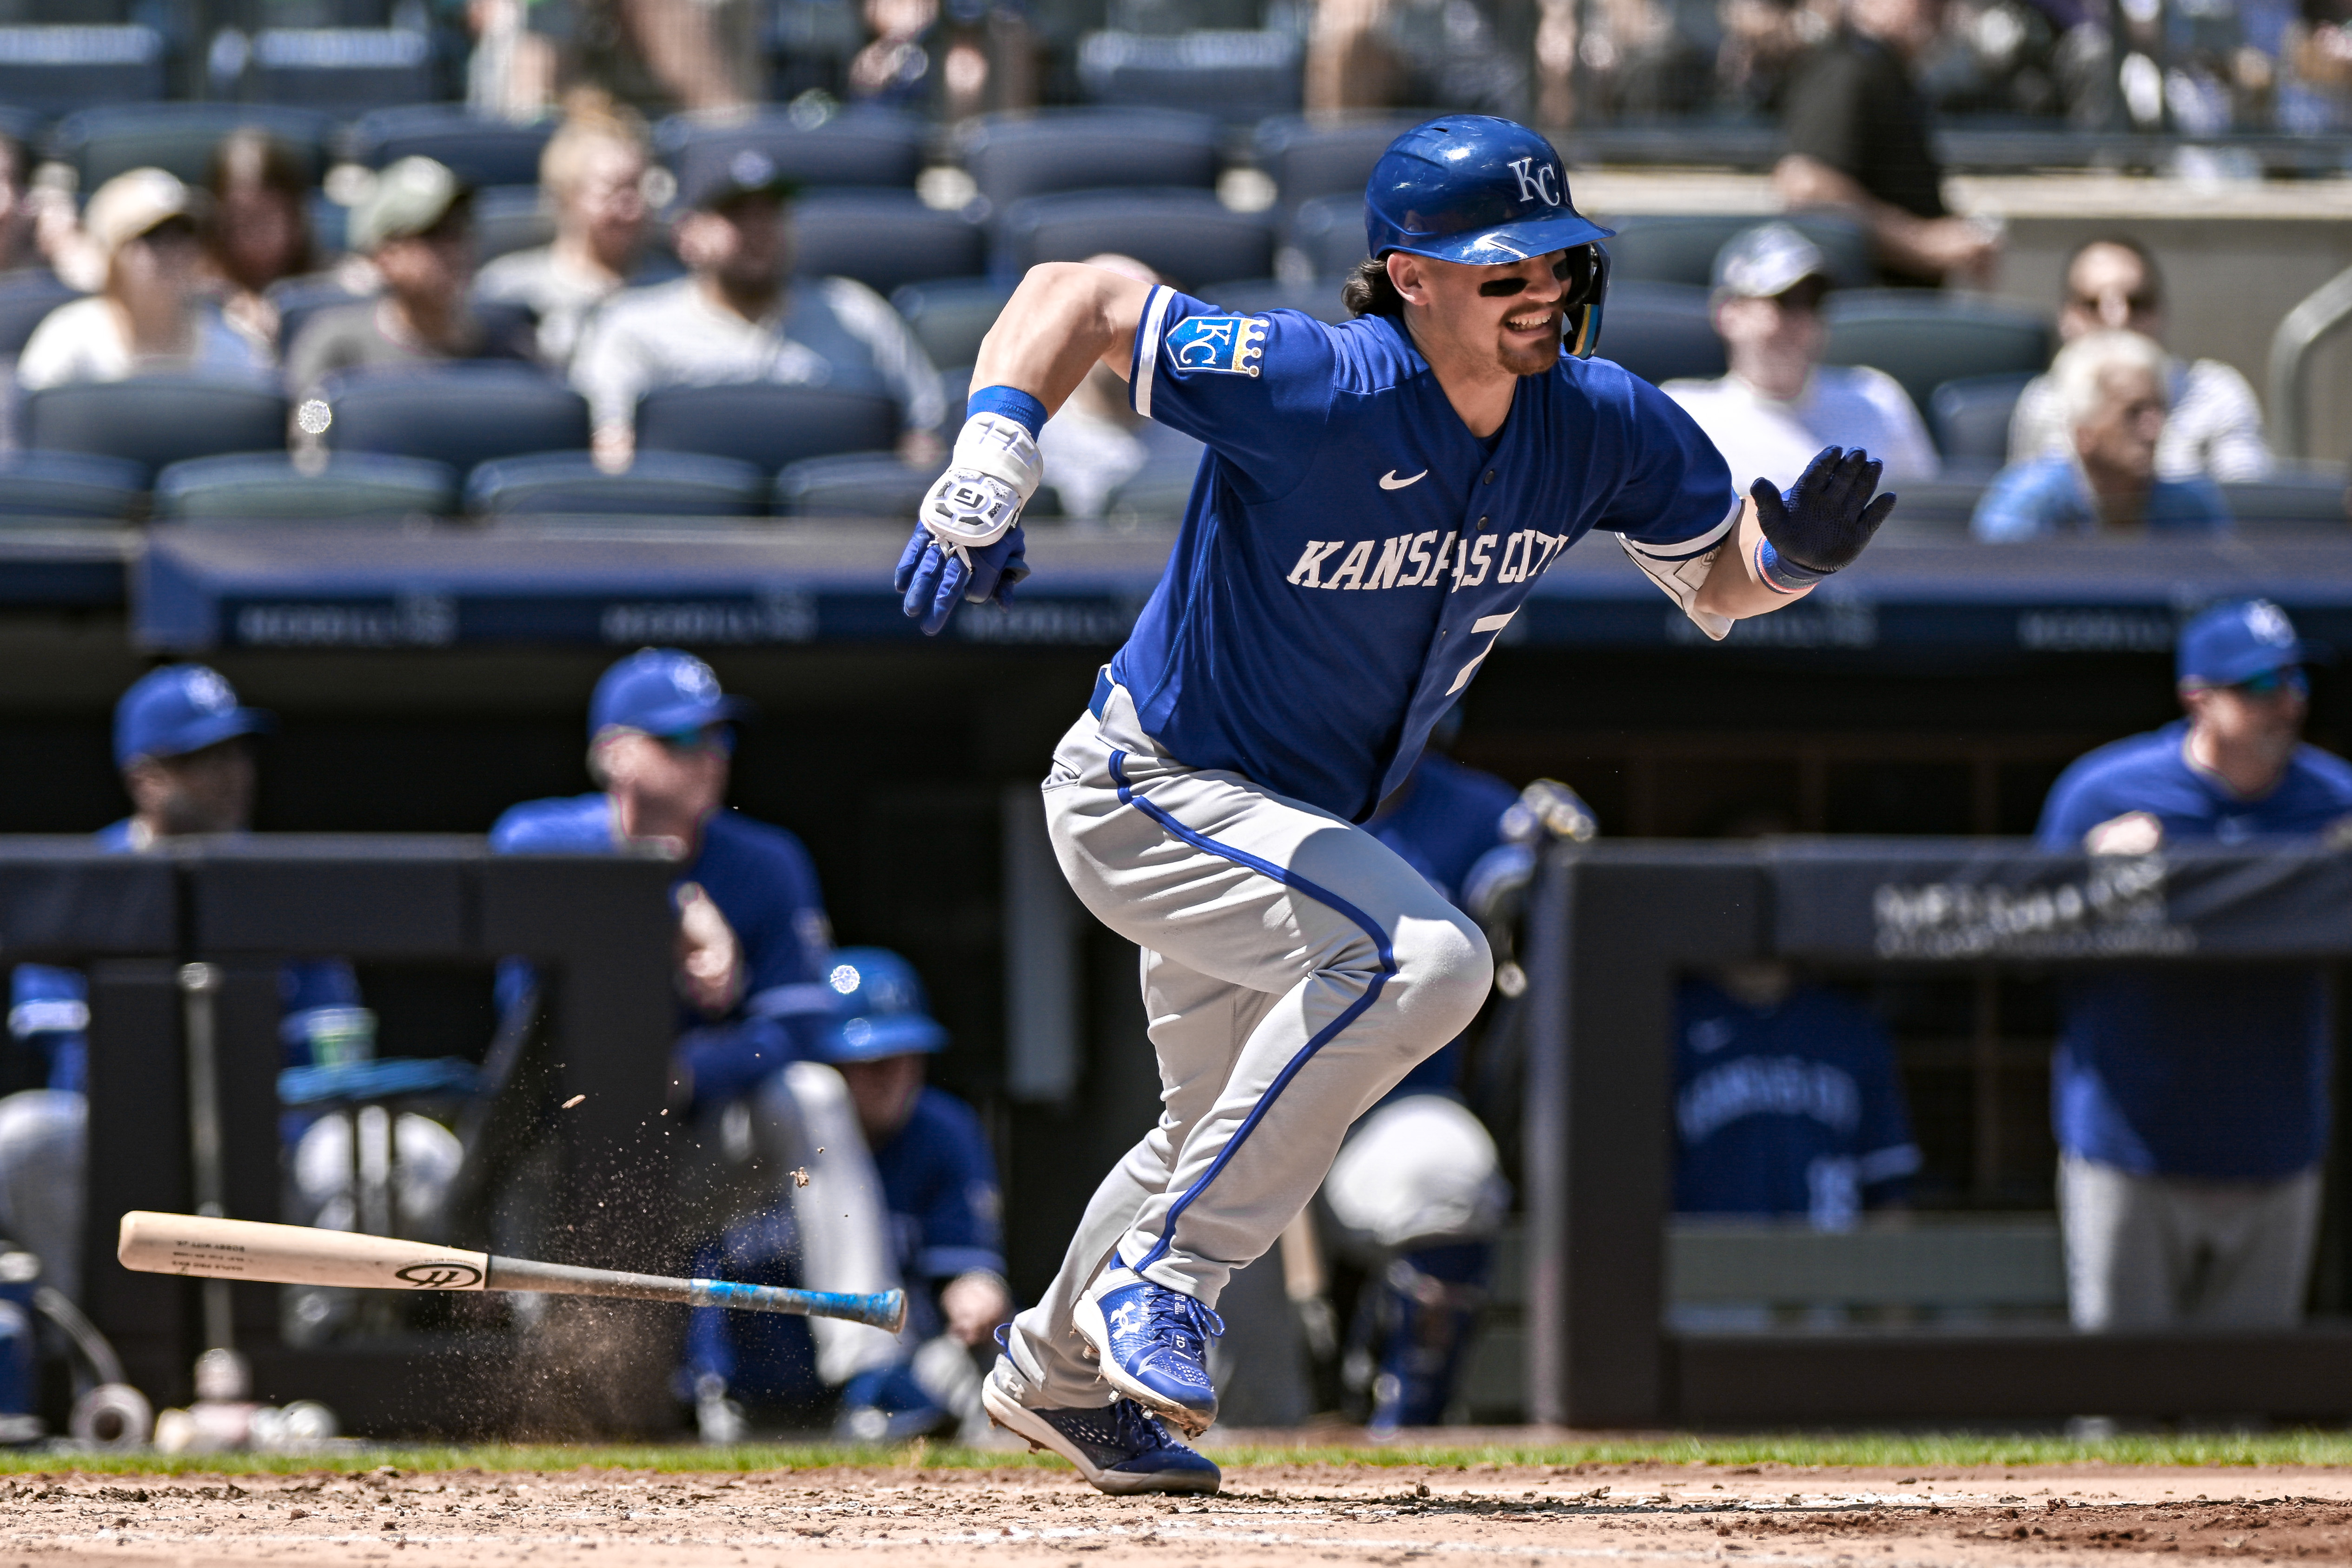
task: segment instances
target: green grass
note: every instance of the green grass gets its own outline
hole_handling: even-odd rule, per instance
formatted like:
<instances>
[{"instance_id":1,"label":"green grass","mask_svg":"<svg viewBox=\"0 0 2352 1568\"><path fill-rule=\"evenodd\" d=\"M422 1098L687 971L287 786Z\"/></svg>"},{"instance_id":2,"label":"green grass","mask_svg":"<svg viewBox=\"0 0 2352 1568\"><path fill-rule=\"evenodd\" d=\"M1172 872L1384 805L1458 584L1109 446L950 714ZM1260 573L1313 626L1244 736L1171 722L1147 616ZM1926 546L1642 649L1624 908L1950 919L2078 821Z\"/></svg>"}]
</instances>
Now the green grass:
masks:
<instances>
[{"instance_id":1,"label":"green grass","mask_svg":"<svg viewBox=\"0 0 2352 1568\"><path fill-rule=\"evenodd\" d=\"M2125 1435L2103 1441L2077 1441L2053 1436L1854 1434L1851 1435L1664 1436L1612 1440L1469 1445L1402 1443L1384 1447L1217 1448L1213 1456L1227 1469L1255 1464L1467 1467L1472 1465L1606 1466L1647 1463L1716 1465L1863 1466L1922 1469L2099 1463L2118 1466L2352 1465L2352 1431ZM814 1444L748 1445L720 1448L685 1445L487 1445L388 1446L321 1455L195 1456L0 1453L0 1474L65 1472L166 1474L354 1472L389 1465L402 1471L648 1471L671 1473L776 1472L851 1465L895 1469L1059 1467L1059 1461L1037 1456L930 1446L887 1448Z\"/></svg>"}]
</instances>

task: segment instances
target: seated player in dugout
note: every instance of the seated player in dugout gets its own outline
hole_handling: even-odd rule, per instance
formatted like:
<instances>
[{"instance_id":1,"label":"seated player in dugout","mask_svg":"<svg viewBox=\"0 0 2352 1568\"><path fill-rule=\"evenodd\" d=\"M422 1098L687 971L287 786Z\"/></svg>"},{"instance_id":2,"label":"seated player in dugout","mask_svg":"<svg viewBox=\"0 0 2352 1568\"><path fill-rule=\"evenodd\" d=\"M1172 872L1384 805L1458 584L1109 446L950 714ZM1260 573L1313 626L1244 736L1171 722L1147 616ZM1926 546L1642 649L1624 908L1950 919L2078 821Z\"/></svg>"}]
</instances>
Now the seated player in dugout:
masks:
<instances>
[{"instance_id":1,"label":"seated player in dugout","mask_svg":"<svg viewBox=\"0 0 2352 1568\"><path fill-rule=\"evenodd\" d=\"M1001 1231L1001 1196L992 1155L977 1113L964 1101L924 1082L926 1061L949 1045L947 1030L929 1015L920 978L904 957L880 948L846 948L835 952L827 982L840 998L841 1019L819 1051L845 1078L884 1188L898 1271L911 1288L901 1359L861 1374L841 1391L834 1432L843 1441L891 1442L944 1433L979 1439L989 1426L981 1404L981 1369L972 1357L1011 1312ZM785 1425L820 1403L804 1319L707 1309L695 1312L688 1333L688 1370L704 1441L738 1441L756 1426ZM766 1283L797 1284L793 1212L779 1205L737 1223L697 1259L696 1274Z\"/></svg>"},{"instance_id":2,"label":"seated player in dugout","mask_svg":"<svg viewBox=\"0 0 2352 1568\"><path fill-rule=\"evenodd\" d=\"M1202 440L1206 449L1166 571L1054 756L1040 806L1058 862L1088 910L1141 949L1144 1003L1163 1084L1163 1113L1099 1185L1052 1285L1013 1324L982 1396L992 1417L1112 1492L1215 1490L1220 1472L1168 1429L1198 1436L1218 1418L1207 1354L1228 1278L1270 1249L1323 1183L1350 1123L1475 1017L1493 979L1492 948L1479 928L1360 825L1412 770L1435 722L1469 684L1550 562L1593 528L1608 532L1709 638L1794 601L1859 558L1894 506L1867 452L1825 447L1787 491L1759 478L1744 497L1696 423L1656 389L1591 354L1601 333L1609 233L1575 212L1557 151L1522 125L1455 114L1409 130L1385 151L1367 184L1368 260L1344 291L1355 319L1332 326L1293 309L1237 316L1176 290L1073 263L1031 268L983 342L951 464L928 494L895 579L906 612L937 633L963 602L999 599L1028 573L1019 514L1045 476L1034 436L1096 361L1127 376L1135 410Z\"/></svg>"},{"instance_id":3,"label":"seated player in dugout","mask_svg":"<svg viewBox=\"0 0 2352 1568\"><path fill-rule=\"evenodd\" d=\"M790 1203L803 1254L804 1282L812 1289L869 1293L898 1287L881 1188L841 1074L820 1058L835 1013L831 936L814 867L796 836L726 807L735 730L750 706L724 694L708 664L680 650L644 648L604 671L590 698L588 767L596 792L522 803L504 812L489 834L492 851L506 853L610 853L625 845L664 845L677 858L674 896L678 909L677 1029L673 1055L672 1109L691 1133L678 1163L679 1218L692 1235L715 1236L746 1215ZM894 1336L870 1326L813 1319L819 1374L831 1387L898 1360ZM509 1025L537 1001L529 967L510 959L499 971L499 1008ZM501 1249L534 1256L535 1236L499 1236Z\"/></svg>"}]
</instances>

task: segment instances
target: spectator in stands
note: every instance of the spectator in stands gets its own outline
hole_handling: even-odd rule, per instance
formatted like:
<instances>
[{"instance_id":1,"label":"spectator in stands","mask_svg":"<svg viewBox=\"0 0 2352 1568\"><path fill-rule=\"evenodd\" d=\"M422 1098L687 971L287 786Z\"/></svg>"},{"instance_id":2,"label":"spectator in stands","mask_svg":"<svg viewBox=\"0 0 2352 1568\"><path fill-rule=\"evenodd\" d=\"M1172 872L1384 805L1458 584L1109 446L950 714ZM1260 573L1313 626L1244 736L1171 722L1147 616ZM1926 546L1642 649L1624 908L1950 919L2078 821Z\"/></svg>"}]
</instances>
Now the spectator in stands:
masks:
<instances>
[{"instance_id":1,"label":"spectator in stands","mask_svg":"<svg viewBox=\"0 0 2352 1568\"><path fill-rule=\"evenodd\" d=\"M88 993L86 978L77 970L26 963L10 976L9 1033L17 1051L36 1058L47 1086L0 1099L0 1230L42 1258L46 1278L70 1295L77 1295L81 1249L86 1113ZM178 664L152 671L127 689L114 714L114 757L134 810L96 834L97 847L109 852L149 852L186 836L242 832L249 823L257 776L250 738L269 727L269 715L241 706L220 674L200 664ZM354 1030L373 1030L350 966L336 958L291 960L279 971L286 1064L294 1067L352 1053Z\"/></svg>"},{"instance_id":2,"label":"spectator in stands","mask_svg":"<svg viewBox=\"0 0 2352 1568\"><path fill-rule=\"evenodd\" d=\"M1164 425L1136 414L1130 407L1126 381L1097 362L1038 434L1039 446L1065 515L1076 518L1102 517L1113 493L1148 469L1156 474L1178 470L1188 476L1197 469L1202 444ZM1150 284L1165 281L1140 261L1107 252L1086 262Z\"/></svg>"},{"instance_id":3,"label":"spectator in stands","mask_svg":"<svg viewBox=\"0 0 2352 1568\"><path fill-rule=\"evenodd\" d=\"M843 1390L835 1434L853 1442L898 1441L947 1431L979 1438L988 1428L972 1349L992 1345L992 1333L1012 1313L1003 1249L1000 1193L992 1155L978 1115L962 1100L924 1082L926 1059L947 1047L947 1031L929 1015L920 979L903 957L881 948L849 948L835 953L826 980L841 998L842 1019L818 1050L845 1081L886 1197L900 1276L912 1287L900 1359L854 1378ZM688 1370L701 1410L720 1398L737 1406L706 1421L706 1437L742 1424L745 1410L802 1403L811 1392L803 1329L790 1319L711 1309L696 1312L688 1334ZM696 1263L697 1274L789 1284L795 1249L788 1213L772 1208L737 1225Z\"/></svg>"},{"instance_id":4,"label":"spectator in stands","mask_svg":"<svg viewBox=\"0 0 2352 1568\"><path fill-rule=\"evenodd\" d=\"M598 461L615 470L625 467L634 451L634 416L640 397L661 387L772 382L869 391L892 397L903 414L900 454L912 463L935 464L945 453L936 430L946 412L937 373L903 319L874 291L846 277L791 279L790 184L769 158L752 148L713 146L689 149L679 172L681 216L675 225L675 242L690 277L615 298L591 322L574 355L571 378L591 404Z\"/></svg>"},{"instance_id":5,"label":"spectator in stands","mask_svg":"<svg viewBox=\"0 0 2352 1568\"><path fill-rule=\"evenodd\" d=\"M474 359L531 360L536 350L527 317L478 318L467 303L473 271L471 195L448 168L434 160L414 156L398 160L378 174L371 190L352 210L349 239L353 249L370 257L384 286L382 298L320 310L305 326L287 354L287 383L298 395L313 392L331 372L363 367L415 365Z\"/></svg>"},{"instance_id":6,"label":"spectator in stands","mask_svg":"<svg viewBox=\"0 0 2352 1568\"><path fill-rule=\"evenodd\" d=\"M2200 476L2224 482L2263 478L2274 466L2255 394L2242 373L2221 361L2168 358L2165 377L2169 410L2156 453L2155 472L2161 479L2183 481ZM2060 336L2068 343L2096 331L2129 330L2161 344L2166 325L2162 277L2153 255L2135 238L2113 237L2089 241L2074 249L2065 270L2065 295L2058 319ZM2053 373L2028 383L2011 417L2009 454L2012 463L2067 453L2072 448L2071 429Z\"/></svg>"},{"instance_id":7,"label":"spectator in stands","mask_svg":"<svg viewBox=\"0 0 2352 1568\"><path fill-rule=\"evenodd\" d=\"M30 186L31 158L28 150L12 137L0 134L0 274L41 267L47 265L37 242L36 206Z\"/></svg>"},{"instance_id":8,"label":"spectator in stands","mask_svg":"<svg viewBox=\"0 0 2352 1568\"><path fill-rule=\"evenodd\" d=\"M17 382L28 392L71 382L119 381L145 371L190 370L234 374L267 372L269 356L233 329L200 289L201 250L196 231L197 193L161 169L142 168L119 175L98 189L84 216L83 230L107 263L103 293L63 305L43 319L18 358Z\"/></svg>"},{"instance_id":9,"label":"spectator in stands","mask_svg":"<svg viewBox=\"0 0 2352 1568\"><path fill-rule=\"evenodd\" d=\"M677 859L679 1010L672 1055L674 1110L694 1132L680 1171L688 1235L718 1236L745 1213L775 1211L779 1186L796 1227L807 1285L818 1289L867 1292L897 1285L881 1188L841 1074L817 1058L835 1019L830 932L813 866L795 836L725 807L735 727L748 706L724 695L708 664L678 650L646 648L616 663L599 680L590 701L588 768L599 789L583 796L523 802L502 814L489 835L495 853L613 853L625 846L663 847ZM865 1326L823 1319L813 1322L819 1374L833 1387L898 1359L893 1337ZM509 962L499 973L500 1009L510 1020L537 1005L528 967ZM797 1168L813 1174L807 1188L785 1177Z\"/></svg>"},{"instance_id":10,"label":"spectator in stands","mask_svg":"<svg viewBox=\"0 0 2352 1568\"><path fill-rule=\"evenodd\" d=\"M2216 530L2231 526L2226 504L2211 482L2200 475L2182 481L2159 477L2155 464L2167 418L2169 361L2157 343L2136 333L2108 330L2079 337L2059 353L2049 374L2072 433L2072 453L2014 463L1998 476L1979 504L1970 527L1978 538L1997 542L2120 530Z\"/></svg>"},{"instance_id":11,"label":"spectator in stands","mask_svg":"<svg viewBox=\"0 0 2352 1568\"><path fill-rule=\"evenodd\" d=\"M215 151L207 180L212 209L205 231L207 256L217 283L223 313L229 325L274 359L278 345L278 311L266 292L279 280L309 273L314 267L308 208L311 187L309 169L299 153L258 129L232 131Z\"/></svg>"},{"instance_id":12,"label":"spectator in stands","mask_svg":"<svg viewBox=\"0 0 2352 1568\"><path fill-rule=\"evenodd\" d=\"M526 307L537 319L539 357L552 368L568 364L587 317L624 287L638 267L649 235L649 210L644 191L651 157L644 122L635 112L600 94L575 94L564 121L547 144L540 162L541 191L554 208L556 235L551 245L506 255L484 266L475 286L476 298Z\"/></svg>"},{"instance_id":13,"label":"spectator in stands","mask_svg":"<svg viewBox=\"0 0 2352 1568\"><path fill-rule=\"evenodd\" d=\"M2053 1116L2061 1155L2057 1184L2073 1322L2084 1331L2288 1327L2300 1320L2318 1221L2335 1055L2329 975L2320 964L2149 964L2086 967L2068 983L2053 1074ZM2305 665L2318 655L2274 603L2255 599L2218 605L2183 627L2176 650L2179 695L2187 719L2100 748L2074 762L2050 790L2036 837L2051 852L2143 856L2179 844L2312 845L2352 824L2352 765L2298 739L2308 706Z\"/></svg>"},{"instance_id":14,"label":"spectator in stands","mask_svg":"<svg viewBox=\"0 0 2352 1568\"><path fill-rule=\"evenodd\" d=\"M1772 222L1746 231L1728 242L1716 260L1712 319L1727 350L1728 373L1717 381L1669 381L1663 389L1690 413L1738 475L1763 476L1786 489L1824 445L1862 446L1882 461L1888 484L1936 477L1937 455L1918 413L1899 383L1875 368L1823 366L1819 362L1825 337L1820 305L1831 284L1820 248L1790 225Z\"/></svg>"},{"instance_id":15,"label":"spectator in stands","mask_svg":"<svg viewBox=\"0 0 2352 1568\"><path fill-rule=\"evenodd\" d=\"M1870 231L1882 273L1890 283L1933 286L1953 281L1986 283L1998 254L1998 240L1981 225L1948 214L1940 189L1941 172L1930 147L1927 106L1911 72L1939 35L1944 0L1846 0L1843 25L1798 66L1783 97L1786 151L1774 170L1774 186L1790 207L1836 207L1853 212Z\"/></svg>"}]
</instances>

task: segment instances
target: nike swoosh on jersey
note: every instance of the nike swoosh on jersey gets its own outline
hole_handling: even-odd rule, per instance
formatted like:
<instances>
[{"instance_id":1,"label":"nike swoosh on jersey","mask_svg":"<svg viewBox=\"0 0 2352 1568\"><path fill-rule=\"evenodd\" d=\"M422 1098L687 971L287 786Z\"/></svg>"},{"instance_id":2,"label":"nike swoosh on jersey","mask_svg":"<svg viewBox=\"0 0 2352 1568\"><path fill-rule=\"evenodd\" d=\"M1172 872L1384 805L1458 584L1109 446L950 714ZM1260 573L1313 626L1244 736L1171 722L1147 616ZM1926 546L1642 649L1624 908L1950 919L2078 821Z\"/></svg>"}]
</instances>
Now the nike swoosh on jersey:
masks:
<instances>
[{"instance_id":1,"label":"nike swoosh on jersey","mask_svg":"<svg viewBox=\"0 0 2352 1568\"><path fill-rule=\"evenodd\" d=\"M1381 489L1390 491L1398 490L1411 486L1425 476L1429 471L1425 469L1413 476L1401 479L1397 477L1394 469L1390 469L1378 482Z\"/></svg>"}]
</instances>

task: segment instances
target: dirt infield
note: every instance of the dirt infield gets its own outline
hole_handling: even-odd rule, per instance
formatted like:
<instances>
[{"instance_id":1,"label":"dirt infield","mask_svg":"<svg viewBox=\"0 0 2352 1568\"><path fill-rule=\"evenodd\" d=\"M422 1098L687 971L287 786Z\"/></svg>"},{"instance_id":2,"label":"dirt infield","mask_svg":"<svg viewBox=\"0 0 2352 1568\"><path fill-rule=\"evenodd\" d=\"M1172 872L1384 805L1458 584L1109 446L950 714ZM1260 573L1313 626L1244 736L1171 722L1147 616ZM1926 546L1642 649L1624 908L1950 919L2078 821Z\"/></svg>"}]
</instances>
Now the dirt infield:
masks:
<instances>
[{"instance_id":1,"label":"dirt infield","mask_svg":"<svg viewBox=\"0 0 2352 1568\"><path fill-rule=\"evenodd\" d=\"M836 1467L738 1474L472 1469L236 1476L32 1473L0 1479L0 1568L46 1568L82 1563L208 1564L296 1559L319 1564L527 1562L631 1568L795 1563L848 1552L906 1565L988 1561L1095 1568L1138 1562L1174 1568L1233 1562L1264 1565L1469 1557L1844 1565L1992 1564L2095 1554L2103 1564L2184 1555L2253 1560L2352 1561L2352 1471L2332 1468L1984 1467L1902 1470L1771 1464L1391 1465L1264 1461L1229 1468L1223 1494L1211 1499L1108 1499L1062 1469Z\"/></svg>"}]
</instances>

